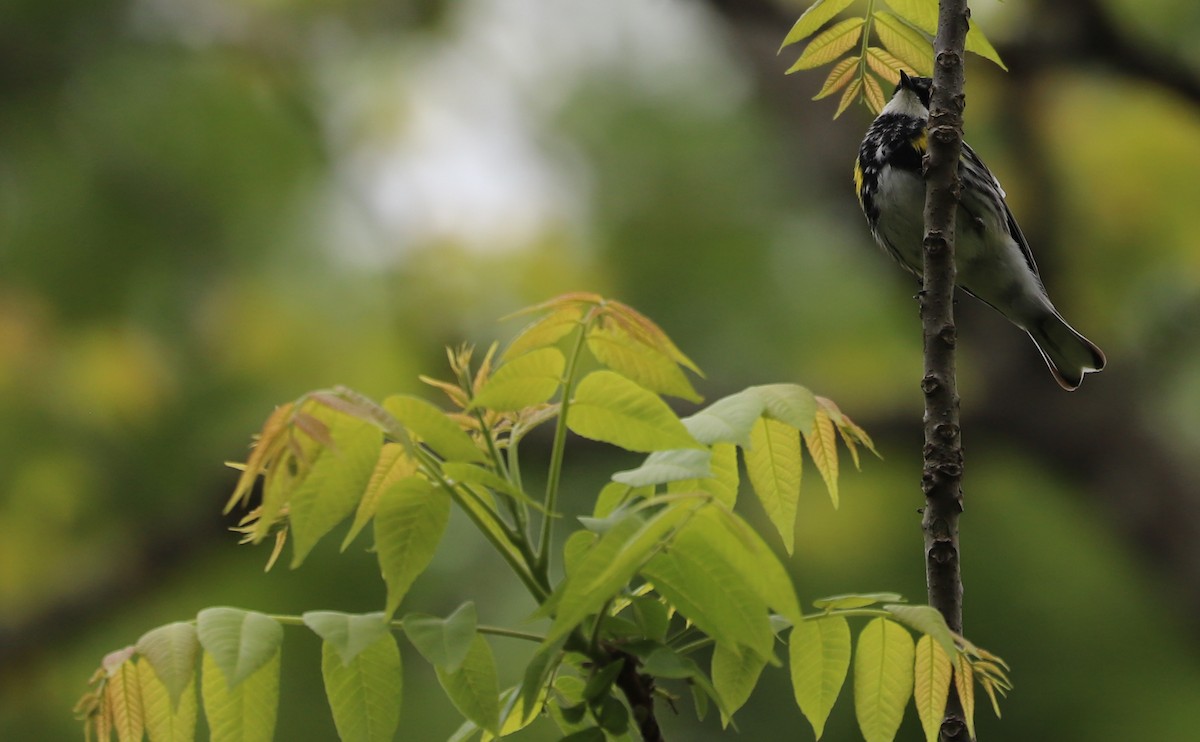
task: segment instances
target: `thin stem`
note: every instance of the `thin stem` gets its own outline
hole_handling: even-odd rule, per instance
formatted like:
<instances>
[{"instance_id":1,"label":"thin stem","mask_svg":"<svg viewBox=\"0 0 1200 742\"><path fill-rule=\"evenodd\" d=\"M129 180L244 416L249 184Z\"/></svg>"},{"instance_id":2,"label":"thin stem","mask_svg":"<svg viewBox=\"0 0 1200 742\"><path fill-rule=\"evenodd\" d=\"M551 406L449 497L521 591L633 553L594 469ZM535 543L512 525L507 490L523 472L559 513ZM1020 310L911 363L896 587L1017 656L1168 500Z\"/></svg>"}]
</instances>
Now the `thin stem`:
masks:
<instances>
[{"instance_id":1,"label":"thin stem","mask_svg":"<svg viewBox=\"0 0 1200 742\"><path fill-rule=\"evenodd\" d=\"M528 632L487 625L477 625L475 629L477 633L524 640L537 643L541 643L545 640L544 636ZM298 626L306 626L302 616L272 614L267 616L283 625ZM403 630L403 620L391 620L387 625L393 630Z\"/></svg>"},{"instance_id":2,"label":"thin stem","mask_svg":"<svg viewBox=\"0 0 1200 742\"><path fill-rule=\"evenodd\" d=\"M581 322L566 368L558 418L556 424L544 505L542 525L535 570L540 573L547 573L551 541L553 520L550 514L556 511L563 462L567 428L566 423L576 380L577 365L585 342L590 317L585 317Z\"/></svg>"}]
</instances>

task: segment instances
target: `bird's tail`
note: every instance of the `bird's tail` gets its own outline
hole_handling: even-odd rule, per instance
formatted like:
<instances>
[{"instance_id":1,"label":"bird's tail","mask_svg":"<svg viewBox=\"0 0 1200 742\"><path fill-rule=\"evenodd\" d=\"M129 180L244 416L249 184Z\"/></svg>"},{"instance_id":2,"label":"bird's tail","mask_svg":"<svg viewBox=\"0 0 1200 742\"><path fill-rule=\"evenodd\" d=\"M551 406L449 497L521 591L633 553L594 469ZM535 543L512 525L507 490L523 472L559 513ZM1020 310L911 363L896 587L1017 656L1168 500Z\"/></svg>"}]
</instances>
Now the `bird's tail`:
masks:
<instances>
[{"instance_id":1,"label":"bird's tail","mask_svg":"<svg viewBox=\"0 0 1200 742\"><path fill-rule=\"evenodd\" d=\"M1106 363L1105 355L1098 347L1067 324L1057 313L1049 312L1026 328L1060 386L1067 391L1073 391L1079 387L1085 374L1102 370Z\"/></svg>"}]
</instances>

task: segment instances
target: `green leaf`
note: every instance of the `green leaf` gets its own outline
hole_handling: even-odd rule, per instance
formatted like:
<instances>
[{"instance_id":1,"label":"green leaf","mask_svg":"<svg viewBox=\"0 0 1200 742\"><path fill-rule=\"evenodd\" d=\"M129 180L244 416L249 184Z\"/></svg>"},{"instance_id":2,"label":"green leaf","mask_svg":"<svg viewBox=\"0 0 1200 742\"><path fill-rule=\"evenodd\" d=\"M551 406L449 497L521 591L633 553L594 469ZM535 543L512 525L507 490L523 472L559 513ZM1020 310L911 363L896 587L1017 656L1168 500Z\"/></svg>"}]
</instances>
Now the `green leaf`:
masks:
<instances>
[{"instance_id":1,"label":"green leaf","mask_svg":"<svg viewBox=\"0 0 1200 742\"><path fill-rule=\"evenodd\" d=\"M409 477L389 487L380 498L374 523L375 539L378 559L387 589L387 617L393 615L413 582L429 565L449 521L450 501L449 496L421 477Z\"/></svg>"},{"instance_id":2,"label":"green leaf","mask_svg":"<svg viewBox=\"0 0 1200 742\"><path fill-rule=\"evenodd\" d=\"M951 658L956 656L958 652L954 637L941 613L936 609L927 605L905 605L887 604L882 607L901 622L922 633L929 635L938 642Z\"/></svg>"},{"instance_id":3,"label":"green leaf","mask_svg":"<svg viewBox=\"0 0 1200 742\"><path fill-rule=\"evenodd\" d=\"M374 424L322 407L314 408L312 415L327 426L332 445L318 445L311 454L311 464L306 475L290 495L288 516L293 548L292 569L300 566L317 541L353 512L370 480L381 451L382 433Z\"/></svg>"},{"instance_id":4,"label":"green leaf","mask_svg":"<svg viewBox=\"0 0 1200 742\"><path fill-rule=\"evenodd\" d=\"M818 409L815 414L811 432L804 434L803 438L829 493L833 505L836 509L839 503L838 492L838 461L836 445L837 440L835 428L828 414L822 409Z\"/></svg>"},{"instance_id":5,"label":"green leaf","mask_svg":"<svg viewBox=\"0 0 1200 742\"><path fill-rule=\"evenodd\" d=\"M718 443L731 443L745 447L749 445L751 428L765 410L766 398L753 387L718 400L700 411L682 420L683 424L696 440L706 445L712 445Z\"/></svg>"},{"instance_id":6,"label":"green leaf","mask_svg":"<svg viewBox=\"0 0 1200 742\"><path fill-rule=\"evenodd\" d=\"M932 36L936 36L938 20L938 0L888 0L888 5L904 20ZM990 42L984 35L979 25L972 21L969 26L966 38L966 50L988 59L1007 71L1007 68Z\"/></svg>"},{"instance_id":7,"label":"green leaf","mask_svg":"<svg viewBox=\"0 0 1200 742\"><path fill-rule=\"evenodd\" d=\"M106 706L119 742L141 742L144 731L144 714L137 666L130 660L125 660L113 672L109 673L104 688Z\"/></svg>"},{"instance_id":8,"label":"green leaf","mask_svg":"<svg viewBox=\"0 0 1200 742\"><path fill-rule=\"evenodd\" d=\"M701 398L674 359L663 350L645 344L615 324L594 327L587 335L587 346L598 361L619 374L658 394L665 394L699 403Z\"/></svg>"},{"instance_id":9,"label":"green leaf","mask_svg":"<svg viewBox=\"0 0 1200 742\"><path fill-rule=\"evenodd\" d=\"M622 657L595 670L587 680L583 692L583 699L587 701L594 701L609 693L613 683L626 663Z\"/></svg>"},{"instance_id":10,"label":"green leaf","mask_svg":"<svg viewBox=\"0 0 1200 742\"><path fill-rule=\"evenodd\" d=\"M183 692L189 685L193 685L196 674L199 646L195 627L189 622L175 622L154 629L144 634L136 643L137 651L154 671L169 695L171 708L176 707Z\"/></svg>"},{"instance_id":11,"label":"green leaf","mask_svg":"<svg viewBox=\"0 0 1200 742\"><path fill-rule=\"evenodd\" d=\"M545 698L544 692L551 676L561 661L562 640L550 644L540 646L531 658L526 666L518 696L522 716L526 717L536 713Z\"/></svg>"},{"instance_id":12,"label":"green leaf","mask_svg":"<svg viewBox=\"0 0 1200 742\"><path fill-rule=\"evenodd\" d=\"M812 726L816 738L820 739L830 712L845 681L851 657L851 641L848 623L841 616L829 616L797 622L794 626L789 641L789 662L794 694L797 704Z\"/></svg>"},{"instance_id":13,"label":"green leaf","mask_svg":"<svg viewBox=\"0 0 1200 742\"><path fill-rule=\"evenodd\" d=\"M450 672L458 671L465 659L475 637L477 624L476 610L473 602L468 601L460 606L445 619L423 614L411 614L402 619L405 633L418 651L429 663Z\"/></svg>"},{"instance_id":14,"label":"green leaf","mask_svg":"<svg viewBox=\"0 0 1200 742\"><path fill-rule=\"evenodd\" d=\"M713 505L700 511L688 527L710 543L739 573L740 579L752 588L763 602L791 622L802 621L802 612L788 571L755 529L735 513L727 508Z\"/></svg>"},{"instance_id":15,"label":"green leaf","mask_svg":"<svg viewBox=\"0 0 1200 742\"><path fill-rule=\"evenodd\" d=\"M202 693L205 716L211 733L210 742L269 742L273 739L278 709L281 659L279 652L274 652L268 661L235 686L231 687L213 655L205 651L202 663Z\"/></svg>"},{"instance_id":16,"label":"green leaf","mask_svg":"<svg viewBox=\"0 0 1200 742\"><path fill-rule=\"evenodd\" d=\"M665 640L670 624L670 617L669 608L655 595L638 595L631 600L631 605L636 622L643 636L651 640L660 642Z\"/></svg>"},{"instance_id":17,"label":"green leaf","mask_svg":"<svg viewBox=\"0 0 1200 742\"><path fill-rule=\"evenodd\" d=\"M709 450L689 448L664 451L657 451L649 455L642 465L635 469L618 472L612 475L613 481L632 487L640 487L668 483L674 481L712 477L710 462L712 455Z\"/></svg>"},{"instance_id":18,"label":"green leaf","mask_svg":"<svg viewBox=\"0 0 1200 742\"><path fill-rule=\"evenodd\" d=\"M704 478L678 480L668 483L668 493L706 492L712 495L717 501L729 508L735 507L739 484L737 449L735 445L727 443L713 444L709 464L711 475Z\"/></svg>"},{"instance_id":19,"label":"green leaf","mask_svg":"<svg viewBox=\"0 0 1200 742\"><path fill-rule=\"evenodd\" d=\"M818 67L832 62L854 46L861 36L865 18L849 18L836 24L820 34L811 41L794 64L787 70L787 74L797 71Z\"/></svg>"},{"instance_id":20,"label":"green leaf","mask_svg":"<svg viewBox=\"0 0 1200 742\"><path fill-rule=\"evenodd\" d=\"M340 548L343 552L375 515L379 497L386 488L400 480L417 473L418 467L416 463L407 453L403 445L396 443L388 442L383 444L373 471L358 506L353 523Z\"/></svg>"},{"instance_id":21,"label":"green leaf","mask_svg":"<svg viewBox=\"0 0 1200 742\"><path fill-rule=\"evenodd\" d=\"M615 372L600 369L589 374L578 384L566 425L574 432L586 438L606 442L629 450L643 452L700 447L669 407L656 395Z\"/></svg>"},{"instance_id":22,"label":"green leaf","mask_svg":"<svg viewBox=\"0 0 1200 742\"><path fill-rule=\"evenodd\" d=\"M763 657L770 657L773 641L766 603L752 584L747 582L745 572L726 558L726 551L737 546L736 541L727 535L722 536L729 543L713 542L710 537L716 529L687 527L679 530L669 548L655 555L641 571L663 597L700 629L728 647L745 647Z\"/></svg>"},{"instance_id":23,"label":"green leaf","mask_svg":"<svg viewBox=\"0 0 1200 742\"><path fill-rule=\"evenodd\" d=\"M831 95L846 86L859 72L859 62L861 57L856 55L842 60L833 67L819 92L812 99L819 100Z\"/></svg>"},{"instance_id":24,"label":"green leaf","mask_svg":"<svg viewBox=\"0 0 1200 742\"><path fill-rule=\"evenodd\" d=\"M563 565L565 574L569 576L575 571L575 567L586 553L599 538L597 534L587 530L579 530L572 533L565 541L563 547Z\"/></svg>"},{"instance_id":25,"label":"green leaf","mask_svg":"<svg viewBox=\"0 0 1200 742\"><path fill-rule=\"evenodd\" d=\"M593 518L606 518L624 504L639 496L651 496L653 488L647 488L642 491L617 482L608 482L600 491L593 509Z\"/></svg>"},{"instance_id":26,"label":"green leaf","mask_svg":"<svg viewBox=\"0 0 1200 742\"><path fill-rule=\"evenodd\" d=\"M145 729L151 742L192 742L195 738L198 709L194 667L181 693L173 695L146 657L142 657L137 663L137 670L142 702Z\"/></svg>"},{"instance_id":27,"label":"green leaf","mask_svg":"<svg viewBox=\"0 0 1200 742\"><path fill-rule=\"evenodd\" d=\"M460 668L452 672L435 666L437 678L453 704L462 714L482 728L496 734L499 730L499 692L495 662L490 646L482 636L475 634Z\"/></svg>"},{"instance_id":28,"label":"green leaf","mask_svg":"<svg viewBox=\"0 0 1200 742\"><path fill-rule=\"evenodd\" d=\"M804 12L790 30L781 45L780 50L804 39L816 32L820 27L855 1L853 0L817 0Z\"/></svg>"},{"instance_id":29,"label":"green leaf","mask_svg":"<svg viewBox=\"0 0 1200 742\"><path fill-rule=\"evenodd\" d=\"M384 400L384 409L397 419L404 427L423 441L446 460L457 460L481 463L487 459L485 453L477 447L469 435L465 432L437 406L420 398L407 395L395 395Z\"/></svg>"},{"instance_id":30,"label":"green leaf","mask_svg":"<svg viewBox=\"0 0 1200 742\"><path fill-rule=\"evenodd\" d=\"M829 611L833 610L852 609L866 607L879 603L900 601L904 599L900 594L888 592L878 592L874 593L866 593L844 594L826 597L813 601L813 605L819 609Z\"/></svg>"},{"instance_id":31,"label":"green leaf","mask_svg":"<svg viewBox=\"0 0 1200 742\"><path fill-rule=\"evenodd\" d=\"M797 429L804 434L810 433L817 408L816 400L811 391L798 384L776 384L755 386L748 389L763 400L766 417L785 423Z\"/></svg>"},{"instance_id":32,"label":"green leaf","mask_svg":"<svg viewBox=\"0 0 1200 742\"><path fill-rule=\"evenodd\" d=\"M975 708L974 685L974 674L968 658L959 652L954 659L954 665L953 678L962 708L969 735L972 740L976 739L974 716Z\"/></svg>"},{"instance_id":33,"label":"green leaf","mask_svg":"<svg viewBox=\"0 0 1200 742\"><path fill-rule=\"evenodd\" d=\"M555 393L562 382L566 359L558 348L548 347L527 353L504 363L498 367L469 405L468 409L486 408L502 412L518 411L548 401Z\"/></svg>"},{"instance_id":34,"label":"green leaf","mask_svg":"<svg viewBox=\"0 0 1200 742\"><path fill-rule=\"evenodd\" d=\"M230 687L235 687L277 655L283 636L282 626L274 619L260 613L225 607L215 607L201 610L197 616L197 632L200 643L223 674Z\"/></svg>"},{"instance_id":35,"label":"green leaf","mask_svg":"<svg viewBox=\"0 0 1200 742\"><path fill-rule=\"evenodd\" d=\"M789 555L794 551L794 532L802 475L802 466L800 434L792 425L763 417L755 424L751 432L751 447L742 451L753 489L770 520L780 535Z\"/></svg>"},{"instance_id":36,"label":"green leaf","mask_svg":"<svg viewBox=\"0 0 1200 742\"><path fill-rule=\"evenodd\" d=\"M389 634L391 629L387 618L383 612L376 612L365 614L352 614L330 611L309 611L302 615L302 621L328 644L337 650L344 664L349 664L362 651L376 643L382 637Z\"/></svg>"},{"instance_id":37,"label":"green leaf","mask_svg":"<svg viewBox=\"0 0 1200 742\"><path fill-rule=\"evenodd\" d=\"M890 742L894 739L913 689L914 645L910 633L898 624L882 617L873 620L864 627L858 639L854 662L854 691L856 716L865 742Z\"/></svg>"},{"instance_id":38,"label":"green leaf","mask_svg":"<svg viewBox=\"0 0 1200 742\"><path fill-rule=\"evenodd\" d=\"M945 711L952 674L952 666L950 656L929 634L918 639L915 652L914 677L914 696L918 715L925 733L927 742L937 742Z\"/></svg>"},{"instance_id":39,"label":"green leaf","mask_svg":"<svg viewBox=\"0 0 1200 742\"><path fill-rule=\"evenodd\" d=\"M728 713L733 714L744 705L751 695L766 664L766 659L751 651L738 651L718 643L712 655L712 682Z\"/></svg>"},{"instance_id":40,"label":"green leaf","mask_svg":"<svg viewBox=\"0 0 1200 742\"><path fill-rule=\"evenodd\" d=\"M888 51L922 76L931 76L933 67L933 48L929 40L892 14L882 11L876 11L873 16L875 33Z\"/></svg>"},{"instance_id":41,"label":"green leaf","mask_svg":"<svg viewBox=\"0 0 1200 742\"><path fill-rule=\"evenodd\" d=\"M604 742L607 738L603 730L598 727L588 727L572 733L562 738L559 742Z\"/></svg>"},{"instance_id":42,"label":"green leaf","mask_svg":"<svg viewBox=\"0 0 1200 742\"><path fill-rule=\"evenodd\" d=\"M553 345L579 327L585 310L579 304L569 304L557 308L552 312L536 320L519 332L500 357L507 362L536 349Z\"/></svg>"},{"instance_id":43,"label":"green leaf","mask_svg":"<svg viewBox=\"0 0 1200 742\"><path fill-rule=\"evenodd\" d=\"M665 508L644 522L635 514L626 515L604 534L594 546L585 553L568 577L555 592L557 597L557 615L544 643L548 645L563 637L588 616L599 611L607 601L619 592L655 552L667 546L675 529L690 517L698 506L694 503L677 503Z\"/></svg>"},{"instance_id":44,"label":"green leaf","mask_svg":"<svg viewBox=\"0 0 1200 742\"><path fill-rule=\"evenodd\" d=\"M481 486L501 493L541 511L543 510L542 504L534 500L517 487L491 470L480 466L463 462L447 462L442 465L442 474L453 482L459 482Z\"/></svg>"},{"instance_id":45,"label":"green leaf","mask_svg":"<svg viewBox=\"0 0 1200 742\"><path fill-rule=\"evenodd\" d=\"M384 633L354 655L352 659L346 660L341 649L329 640L323 642L321 667L326 693L339 737L344 742L386 742L393 739L400 722L402 690L402 665L400 652L394 637L389 633Z\"/></svg>"}]
</instances>

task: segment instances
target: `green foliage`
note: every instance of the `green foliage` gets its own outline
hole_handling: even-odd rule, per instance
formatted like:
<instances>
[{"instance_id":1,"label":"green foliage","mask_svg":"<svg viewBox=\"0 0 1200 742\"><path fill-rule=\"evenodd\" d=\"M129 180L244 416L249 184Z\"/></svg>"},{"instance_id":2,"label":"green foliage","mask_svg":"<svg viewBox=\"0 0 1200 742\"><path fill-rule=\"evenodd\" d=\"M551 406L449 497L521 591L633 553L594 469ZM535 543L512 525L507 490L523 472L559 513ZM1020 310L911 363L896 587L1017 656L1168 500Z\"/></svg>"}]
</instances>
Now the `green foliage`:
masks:
<instances>
[{"instance_id":1,"label":"green foliage","mask_svg":"<svg viewBox=\"0 0 1200 742\"><path fill-rule=\"evenodd\" d=\"M885 89L897 83L901 70L929 77L933 67L933 38L937 31L938 0L866 0L865 15L844 19L816 33L836 16L853 4L854 0L816 0L800 17L785 38L779 50L812 37L795 63L787 70L787 74L835 63L814 100L843 91L834 118L838 117L856 100L864 102L873 113L878 114L886 103ZM971 23L966 40L966 49L1007 69L995 49L976 24ZM871 45L872 31L883 48ZM875 7L885 4L895 12L890 13ZM853 49L858 53L842 57Z\"/></svg>"},{"instance_id":2,"label":"green foliage","mask_svg":"<svg viewBox=\"0 0 1200 742\"><path fill-rule=\"evenodd\" d=\"M495 346L475 365L469 347L450 352L452 381L424 380L444 392L455 409L447 412L420 397L393 395L381 405L345 388L313 392L275 410L263 426L229 504L251 509L237 529L254 543L275 535L269 566L292 533L296 567L319 540L353 515L342 549L371 524L384 588L380 611L359 615L330 611L278 617L232 608L205 608L193 622L175 622L146 633L137 644L108 656L78 710L97 737L190 739L196 725L196 671L214 740L270 739L276 720L283 625L306 626L322 639L321 671L338 735L344 740L390 740L401 725L402 677L398 630L433 667L441 687L466 721L451 739L491 739L514 733L547 713L567 739L620 739L638 716L652 713L652 693L685 684L701 717L714 705L725 725L750 697L766 664L780 665L776 644L791 626L787 654L797 704L819 738L854 660L854 704L867 741L892 739L915 687L917 711L926 727L944 705L953 677L964 697L975 678L992 698L1010 688L1002 661L950 632L938 612L888 593L850 594L816 601L817 613L804 615L784 562L737 511L739 448L753 489L785 551L793 551L805 449L836 508L839 496L838 439L859 465L858 446L874 451L873 442L833 403L794 383L749 387L680 418L662 396L698 400L687 374L698 370L654 323L626 305L586 293L558 298L531 310L538 315L499 356ZM474 603L467 602L445 618L415 612L392 619L432 560L454 507L462 510L540 604L534 617L550 620L544 635L479 624ZM569 432L649 455L638 467L617 473L597 496L593 512L554 551L552 523ZM530 430L555 423L546 491L536 498L520 477L519 442ZM488 635L536 642L520 685L502 690ZM870 618L852 652L851 619ZM711 646L711 676L693 656ZM262 502L250 507L253 485L262 478Z\"/></svg>"}]
</instances>

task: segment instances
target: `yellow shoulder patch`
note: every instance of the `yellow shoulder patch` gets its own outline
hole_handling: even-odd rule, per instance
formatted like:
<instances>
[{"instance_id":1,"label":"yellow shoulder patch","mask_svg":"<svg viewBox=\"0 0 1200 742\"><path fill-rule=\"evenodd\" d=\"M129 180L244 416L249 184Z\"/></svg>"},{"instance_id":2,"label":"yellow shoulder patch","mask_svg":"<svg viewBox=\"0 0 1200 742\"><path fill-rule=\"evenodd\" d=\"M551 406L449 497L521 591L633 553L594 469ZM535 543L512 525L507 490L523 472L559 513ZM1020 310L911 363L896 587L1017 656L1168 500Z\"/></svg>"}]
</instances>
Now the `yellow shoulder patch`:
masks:
<instances>
[{"instance_id":1,"label":"yellow shoulder patch","mask_svg":"<svg viewBox=\"0 0 1200 742\"><path fill-rule=\"evenodd\" d=\"M863 183L863 174L859 159L857 157L854 164L853 177L856 194L860 203L860 207L864 207L864 202L862 189Z\"/></svg>"},{"instance_id":2,"label":"yellow shoulder patch","mask_svg":"<svg viewBox=\"0 0 1200 742\"><path fill-rule=\"evenodd\" d=\"M915 137L911 140L911 144L917 152L923 155L927 150L927 132L923 130Z\"/></svg>"}]
</instances>

